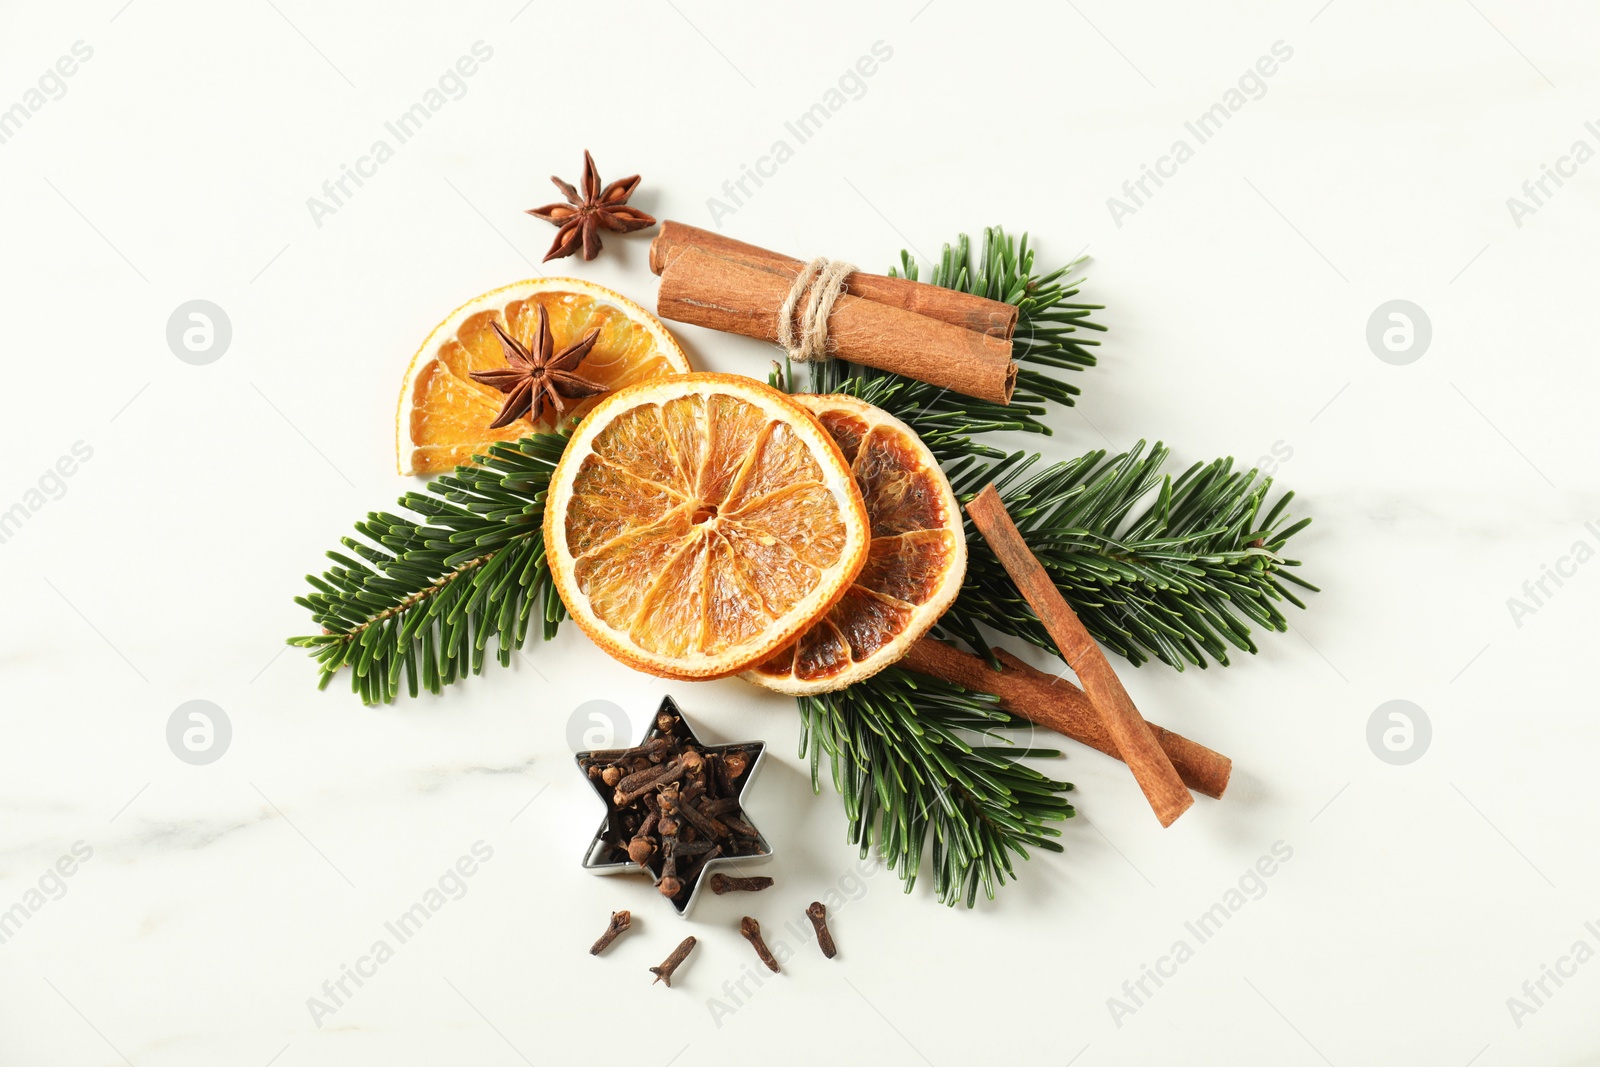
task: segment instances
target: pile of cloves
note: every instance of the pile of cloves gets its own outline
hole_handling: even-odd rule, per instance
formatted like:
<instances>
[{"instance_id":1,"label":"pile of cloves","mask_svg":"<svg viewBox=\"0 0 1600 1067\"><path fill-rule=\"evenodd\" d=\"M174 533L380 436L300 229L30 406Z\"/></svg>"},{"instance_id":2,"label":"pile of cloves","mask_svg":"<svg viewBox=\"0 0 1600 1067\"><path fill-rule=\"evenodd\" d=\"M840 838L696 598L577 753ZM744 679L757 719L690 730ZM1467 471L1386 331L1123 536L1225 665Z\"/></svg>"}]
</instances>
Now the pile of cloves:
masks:
<instances>
[{"instance_id":1,"label":"pile of cloves","mask_svg":"<svg viewBox=\"0 0 1600 1067\"><path fill-rule=\"evenodd\" d=\"M763 938L760 924L753 916L745 915L739 922L738 931L752 946L761 962L773 973L781 973L780 962ZM827 924L825 904L814 900L807 908L805 914L813 926L819 949L826 958L833 959L837 954L837 948ZM696 946L698 938L691 936L684 939L660 965L648 968L658 981L671 988L674 973ZM599 955L621 934L631 928L631 913L626 910L612 912L609 924L590 950L590 955ZM733 880L745 883L732 888L745 891L766 889L773 884L770 878ZM731 890L719 887L718 893Z\"/></svg>"},{"instance_id":2,"label":"pile of cloves","mask_svg":"<svg viewBox=\"0 0 1600 1067\"><path fill-rule=\"evenodd\" d=\"M681 912L708 862L718 858L747 858L767 854L767 846L758 831L743 817L738 798L743 781L754 761L756 750L732 746L701 747L676 713L664 710L657 718L656 727L643 743L631 748L588 752L580 757L580 767L592 779L609 787L607 825L602 835L612 863L627 859L651 872L659 889Z\"/></svg>"}]
</instances>

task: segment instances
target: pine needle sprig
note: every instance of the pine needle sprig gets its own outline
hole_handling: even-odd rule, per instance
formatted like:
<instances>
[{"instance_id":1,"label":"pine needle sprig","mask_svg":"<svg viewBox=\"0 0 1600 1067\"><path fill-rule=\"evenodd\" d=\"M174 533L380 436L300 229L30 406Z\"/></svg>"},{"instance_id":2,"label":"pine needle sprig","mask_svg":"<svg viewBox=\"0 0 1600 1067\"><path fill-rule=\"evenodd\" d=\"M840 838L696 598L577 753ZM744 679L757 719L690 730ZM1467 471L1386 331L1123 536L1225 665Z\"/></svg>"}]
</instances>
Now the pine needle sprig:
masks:
<instances>
[{"instance_id":1,"label":"pine needle sprig","mask_svg":"<svg viewBox=\"0 0 1600 1067\"><path fill-rule=\"evenodd\" d=\"M1282 554L1288 542L1312 520L1286 521L1291 492L1267 506L1272 481L1255 470L1235 470L1231 457L1193 466L1177 477L1161 473L1170 453L1160 442L1147 451L1142 441L1128 452L1109 458L1103 450L1032 471L1037 456L1012 455L997 463L963 463L947 469L958 497L965 501L993 480L1026 541L1090 631L1102 643L1137 665L1153 657L1180 670L1188 663L1204 668L1210 659L1227 666L1229 648L1255 653L1251 624L1282 633L1289 625L1280 605L1305 606L1290 587L1317 589L1292 571L1301 563ZM968 522L968 573L960 598L940 622L941 629L986 652L980 624L1059 654L1045 629L987 545Z\"/></svg>"},{"instance_id":2,"label":"pine needle sprig","mask_svg":"<svg viewBox=\"0 0 1600 1067\"><path fill-rule=\"evenodd\" d=\"M892 667L845 689L799 700L802 728L800 756L810 758L813 788L820 791L821 763L828 760L833 781L845 804L849 841L860 846L863 857L876 845L887 867L897 872L908 893L913 889L925 847L929 844L936 896L945 904L974 906L980 888L992 900L998 887L1017 877L1012 857L1028 858L1030 848L1061 852L1060 831L1051 825L1076 813L1063 795L1073 788L1017 761L1029 757L1060 757L1056 750L1018 748L998 731L1020 724L997 706L997 699Z\"/></svg>"},{"instance_id":3,"label":"pine needle sprig","mask_svg":"<svg viewBox=\"0 0 1600 1067\"><path fill-rule=\"evenodd\" d=\"M985 229L976 261L969 236L962 233L953 246L947 243L926 280L933 284L1016 305L1020 311L1013 341L1013 354L1020 365L1016 389L1010 406L979 401L880 370L833 359L813 366L811 385L813 392L838 392L852 378L862 382L856 389L882 382L900 385L896 414L905 419L900 410L916 412L947 434L968 436L1005 429L1050 435L1050 428L1041 420L1052 403L1070 407L1082 390L1058 374L1062 370L1079 370L1095 365L1097 340L1079 335L1081 331L1106 331L1091 318L1103 305L1076 302L1083 279L1073 274L1086 260L1082 257L1045 275L1034 275L1034 255L1025 233L1019 242L998 226ZM888 274L921 281L920 270L911 252L902 250L900 265Z\"/></svg>"},{"instance_id":4,"label":"pine needle sprig","mask_svg":"<svg viewBox=\"0 0 1600 1067\"><path fill-rule=\"evenodd\" d=\"M326 553L335 565L318 576L306 576L314 591L296 598L324 632L290 639L288 644L311 649L320 671L319 688L325 688L343 667L352 668L352 687L367 705L391 702L399 695L402 675L410 697L424 688L434 693L467 675L481 673L490 639L496 642L495 658L504 666L523 645L536 612L545 638L550 639L566 613L550 579L542 537L545 490L568 439L563 435L533 434L513 443L495 443L477 463L431 481L424 492L409 492L398 502L421 520L375 511L355 527L360 537L341 538L345 550Z\"/></svg>"}]
</instances>

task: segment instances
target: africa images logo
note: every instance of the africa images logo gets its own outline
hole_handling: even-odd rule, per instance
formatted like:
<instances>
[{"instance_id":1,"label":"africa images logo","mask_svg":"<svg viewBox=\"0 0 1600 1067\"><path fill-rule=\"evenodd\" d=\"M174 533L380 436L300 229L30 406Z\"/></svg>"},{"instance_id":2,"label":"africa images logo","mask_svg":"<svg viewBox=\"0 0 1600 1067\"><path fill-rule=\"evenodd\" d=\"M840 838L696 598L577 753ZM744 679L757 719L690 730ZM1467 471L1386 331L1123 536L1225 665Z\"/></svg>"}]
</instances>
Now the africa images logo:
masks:
<instances>
[{"instance_id":1,"label":"africa images logo","mask_svg":"<svg viewBox=\"0 0 1600 1067\"><path fill-rule=\"evenodd\" d=\"M324 219L340 210L368 180L377 177L380 167L394 158L398 148L414 138L432 118L452 101L460 101L468 92L467 80L477 73L481 66L492 59L495 50L481 39L470 46L470 54L461 55L422 95L420 99L383 126L387 136L375 139L364 154L357 157L353 165L341 164L339 175L323 182L321 196L307 197L306 205L311 219L318 230L324 225Z\"/></svg>"},{"instance_id":2,"label":"africa images logo","mask_svg":"<svg viewBox=\"0 0 1600 1067\"><path fill-rule=\"evenodd\" d=\"M68 54L60 56L54 64L38 76L35 86L25 91L19 101L0 110L0 145L7 143L17 135L28 121L49 103L63 98L68 92L67 80L79 71L81 64L88 62L94 55L94 49L84 41L80 40L73 43Z\"/></svg>"},{"instance_id":3,"label":"africa images logo","mask_svg":"<svg viewBox=\"0 0 1600 1067\"><path fill-rule=\"evenodd\" d=\"M1176 977L1181 966L1193 959L1199 948L1214 939L1234 917L1253 901L1258 901L1267 895L1270 879L1292 859L1295 850L1282 839L1272 844L1268 853L1261 856L1224 892L1219 900L1192 920L1184 922L1185 936L1175 939L1166 953L1156 958L1154 964L1142 963L1138 976L1124 981L1120 996L1113 994L1107 998L1106 1005L1115 1026L1120 1030L1126 1018L1135 1014L1149 1003L1166 981Z\"/></svg>"},{"instance_id":4,"label":"africa images logo","mask_svg":"<svg viewBox=\"0 0 1600 1067\"><path fill-rule=\"evenodd\" d=\"M7 507L0 508L0 544L4 544L16 536L29 521L50 502L63 498L68 492L68 480L78 473L79 469L93 457L94 449L83 440L73 442L69 454L62 455L39 476L35 484L24 491L19 500Z\"/></svg>"},{"instance_id":5,"label":"africa images logo","mask_svg":"<svg viewBox=\"0 0 1600 1067\"><path fill-rule=\"evenodd\" d=\"M1268 92L1268 80L1294 56L1294 49L1284 41L1279 39L1270 46L1270 54L1262 55L1238 77L1235 86L1228 88L1217 101L1191 121L1184 122L1185 135L1176 138L1167 152L1156 159L1154 165L1142 163L1139 177L1124 181L1121 191L1126 199L1115 196L1108 197L1106 205L1112 221L1120 229L1126 216L1134 215L1152 199L1155 191L1177 175L1179 167L1193 159L1198 148L1214 138L1231 118L1250 102L1262 99Z\"/></svg>"}]
</instances>

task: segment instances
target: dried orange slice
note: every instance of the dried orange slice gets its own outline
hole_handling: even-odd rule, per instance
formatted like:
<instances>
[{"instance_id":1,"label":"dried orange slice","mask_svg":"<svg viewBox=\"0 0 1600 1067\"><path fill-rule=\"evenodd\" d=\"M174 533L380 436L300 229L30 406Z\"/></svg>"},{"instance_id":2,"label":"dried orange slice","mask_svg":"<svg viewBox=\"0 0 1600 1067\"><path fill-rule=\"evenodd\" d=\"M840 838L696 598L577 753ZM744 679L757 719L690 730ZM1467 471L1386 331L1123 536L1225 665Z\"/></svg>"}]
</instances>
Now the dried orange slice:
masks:
<instances>
[{"instance_id":1,"label":"dried orange slice","mask_svg":"<svg viewBox=\"0 0 1600 1067\"><path fill-rule=\"evenodd\" d=\"M536 425L524 416L491 431L506 395L471 378L471 373L506 369L508 361L491 325L497 321L511 337L527 345L533 338L539 306L544 306L557 353L597 328L600 335L577 369L583 377L613 390L664 375L690 372L687 357L660 321L645 309L610 290L576 278L543 278L515 283L483 294L456 309L432 332L412 360L402 388L397 417L397 461L400 473L431 474L465 464L492 443L572 425L598 402L598 397L569 403L563 414L547 412Z\"/></svg>"},{"instance_id":2,"label":"dried orange slice","mask_svg":"<svg viewBox=\"0 0 1600 1067\"><path fill-rule=\"evenodd\" d=\"M870 525L862 498L839 447L811 413L789 396L742 375L692 374L643 383L607 396L584 419L553 474L547 498L544 532L547 558L559 593L578 625L610 655L638 669L672 678L699 679L725 676L744 670L790 642L845 593L866 560Z\"/></svg>"},{"instance_id":3,"label":"dried orange slice","mask_svg":"<svg viewBox=\"0 0 1600 1067\"><path fill-rule=\"evenodd\" d=\"M848 395L795 396L818 417L849 461L870 516L872 538L865 566L842 598L795 641L742 676L779 692L801 695L837 690L870 676L901 659L912 644L930 628L957 597L964 578L967 554L962 515L950 486L935 457L910 428L890 414Z\"/></svg>"}]
</instances>

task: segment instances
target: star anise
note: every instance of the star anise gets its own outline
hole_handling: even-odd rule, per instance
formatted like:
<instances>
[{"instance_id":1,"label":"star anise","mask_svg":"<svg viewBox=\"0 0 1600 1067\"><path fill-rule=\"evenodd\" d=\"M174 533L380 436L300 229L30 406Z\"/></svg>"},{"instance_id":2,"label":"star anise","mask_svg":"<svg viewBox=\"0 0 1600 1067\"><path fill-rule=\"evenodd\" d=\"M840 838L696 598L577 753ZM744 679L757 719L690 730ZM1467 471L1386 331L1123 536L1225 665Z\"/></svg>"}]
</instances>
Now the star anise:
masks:
<instances>
[{"instance_id":1,"label":"star anise","mask_svg":"<svg viewBox=\"0 0 1600 1067\"><path fill-rule=\"evenodd\" d=\"M558 415L567 411L563 400L579 400L606 392L606 387L572 372L595 345L600 331L594 328L580 340L555 354L546 309L540 304L532 344L525 346L507 333L497 320L491 325L505 353L508 366L502 370L470 372L473 379L508 394L503 406L490 428L495 429L505 426L526 413L531 421L537 422L548 404Z\"/></svg>"},{"instance_id":2,"label":"star anise","mask_svg":"<svg viewBox=\"0 0 1600 1067\"><path fill-rule=\"evenodd\" d=\"M581 246L585 260L592 260L601 251L600 230L604 229L619 233L635 231L656 224L656 218L625 204L641 181L639 174L618 180L602 188L592 156L586 149L582 197L572 185L554 176L550 179L564 195L569 203L555 203L526 211L531 215L560 226L556 238L545 257L545 261L574 254Z\"/></svg>"}]
</instances>

